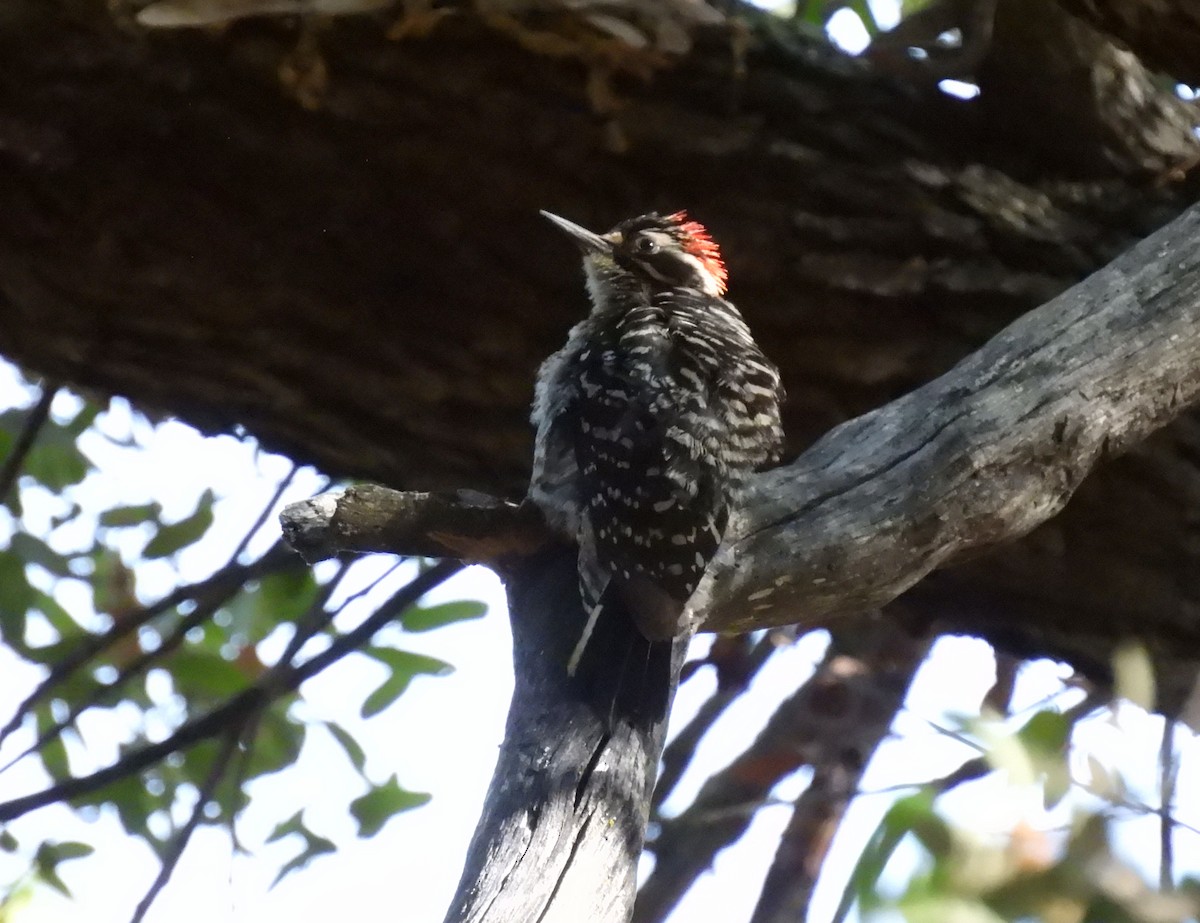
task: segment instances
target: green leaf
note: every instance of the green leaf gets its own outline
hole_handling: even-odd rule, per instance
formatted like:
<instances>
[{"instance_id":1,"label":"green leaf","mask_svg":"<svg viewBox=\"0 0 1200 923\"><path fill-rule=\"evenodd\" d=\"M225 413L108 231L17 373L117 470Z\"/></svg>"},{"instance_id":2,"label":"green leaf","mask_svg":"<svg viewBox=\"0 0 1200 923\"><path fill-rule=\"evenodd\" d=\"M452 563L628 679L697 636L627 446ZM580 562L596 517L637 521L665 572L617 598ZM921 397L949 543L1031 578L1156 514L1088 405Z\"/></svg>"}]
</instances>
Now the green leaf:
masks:
<instances>
[{"instance_id":1,"label":"green leaf","mask_svg":"<svg viewBox=\"0 0 1200 923\"><path fill-rule=\"evenodd\" d=\"M334 852L336 848L331 841L314 833L303 824L301 811L276 828L267 842L271 842L292 834L301 836L304 840L305 844L301 852L290 860L282 867L271 885L272 888L290 873L304 868L315 858L321 855Z\"/></svg>"},{"instance_id":2,"label":"green leaf","mask_svg":"<svg viewBox=\"0 0 1200 923\"><path fill-rule=\"evenodd\" d=\"M19 844L15 837L6 829L0 829L0 850L10 853L14 852L18 849Z\"/></svg>"},{"instance_id":3,"label":"green leaf","mask_svg":"<svg viewBox=\"0 0 1200 923\"><path fill-rule=\"evenodd\" d=\"M143 558L155 559L169 556L196 542L207 532L213 521L213 512L212 508L215 497L211 490L206 490L199 500L196 510L192 514L177 522L161 526L155 536L147 544L142 553Z\"/></svg>"},{"instance_id":4,"label":"green leaf","mask_svg":"<svg viewBox=\"0 0 1200 923\"><path fill-rule=\"evenodd\" d=\"M70 776L69 762L63 738L61 734L47 741L39 748L38 752L47 773L56 781L64 780ZM56 723L51 715L48 707L42 707L36 711L36 726L39 735L45 733Z\"/></svg>"},{"instance_id":5,"label":"green leaf","mask_svg":"<svg viewBox=\"0 0 1200 923\"><path fill-rule=\"evenodd\" d=\"M24 641L27 612L35 604L37 593L29 584L26 576L24 563L14 554L6 552L0 554L0 636L10 645L22 653L27 649Z\"/></svg>"},{"instance_id":6,"label":"green leaf","mask_svg":"<svg viewBox=\"0 0 1200 923\"><path fill-rule=\"evenodd\" d=\"M366 697L360 711L361 717L370 718L381 712L393 704L407 688L411 681L411 677L398 675L392 675L374 691Z\"/></svg>"},{"instance_id":7,"label":"green leaf","mask_svg":"<svg viewBox=\"0 0 1200 923\"><path fill-rule=\"evenodd\" d=\"M825 22L830 18L831 13L827 11L828 4L823 0L800 0L795 19L814 27L824 26Z\"/></svg>"},{"instance_id":8,"label":"green leaf","mask_svg":"<svg viewBox=\"0 0 1200 923\"><path fill-rule=\"evenodd\" d=\"M54 551L44 540L25 532L17 532L12 536L9 551L24 562L39 565L54 576L68 578L74 576L69 566L69 557Z\"/></svg>"},{"instance_id":9,"label":"green leaf","mask_svg":"<svg viewBox=\"0 0 1200 923\"><path fill-rule=\"evenodd\" d=\"M262 713L259 721L246 771L246 778L254 778L279 771L293 764L298 756L304 741L305 726L287 717L287 710L283 703L277 703Z\"/></svg>"},{"instance_id":10,"label":"green leaf","mask_svg":"<svg viewBox=\"0 0 1200 923\"><path fill-rule=\"evenodd\" d=\"M112 805L116 810L123 827L128 834L145 838L147 834L147 821L155 806L153 798L147 791L142 776L135 775L126 777L95 791L73 797L69 800L72 807Z\"/></svg>"},{"instance_id":11,"label":"green leaf","mask_svg":"<svg viewBox=\"0 0 1200 923\"><path fill-rule=\"evenodd\" d=\"M112 528L120 528L137 526L147 522L157 522L162 512L162 506L157 501L145 504L128 506L119 506L104 511L99 515L98 522L101 527Z\"/></svg>"},{"instance_id":12,"label":"green leaf","mask_svg":"<svg viewBox=\"0 0 1200 923\"><path fill-rule=\"evenodd\" d=\"M1051 710L1044 710L1035 714L1021 727L1016 736L1035 757L1057 757L1066 751L1072 728L1072 723L1068 717L1059 712Z\"/></svg>"},{"instance_id":13,"label":"green leaf","mask_svg":"<svg viewBox=\"0 0 1200 923\"><path fill-rule=\"evenodd\" d=\"M53 628L58 632L62 640L69 640L76 641L85 633L72 616L53 596L35 590L35 608L40 611Z\"/></svg>"},{"instance_id":14,"label":"green leaf","mask_svg":"<svg viewBox=\"0 0 1200 923\"><path fill-rule=\"evenodd\" d=\"M37 877L67 897L72 897L69 890L58 875L57 867L63 862L87 856L94 851L93 847L83 843L70 841L60 843L46 842L40 845L33 858L33 863Z\"/></svg>"},{"instance_id":15,"label":"green leaf","mask_svg":"<svg viewBox=\"0 0 1200 923\"><path fill-rule=\"evenodd\" d=\"M1117 695L1149 711L1153 710L1156 697L1156 685L1153 663L1144 645L1135 641L1120 644L1112 655L1112 665L1114 677L1114 690Z\"/></svg>"},{"instance_id":16,"label":"green leaf","mask_svg":"<svg viewBox=\"0 0 1200 923\"><path fill-rule=\"evenodd\" d=\"M332 841L325 838L313 835L309 837L305 849L282 867L270 886L273 889L284 877L293 872L303 869L314 859L323 854L335 852L336 848Z\"/></svg>"},{"instance_id":17,"label":"green leaf","mask_svg":"<svg viewBox=\"0 0 1200 923\"><path fill-rule=\"evenodd\" d=\"M907 923L945 923L949 921L956 923L1005 923L1005 919L990 908L982 900L944 894L942 895L924 895L917 899L900 901L898 907Z\"/></svg>"},{"instance_id":18,"label":"green leaf","mask_svg":"<svg viewBox=\"0 0 1200 923\"><path fill-rule=\"evenodd\" d=\"M188 646L178 650L170 659L168 665L176 690L189 699L196 697L222 699L242 691L248 684L248 679L236 664L209 650Z\"/></svg>"},{"instance_id":19,"label":"green leaf","mask_svg":"<svg viewBox=\"0 0 1200 923\"><path fill-rule=\"evenodd\" d=\"M340 745L353 765L361 775L364 771L366 758L365 751L355 738L341 726L332 722L325 722L324 726Z\"/></svg>"},{"instance_id":20,"label":"green leaf","mask_svg":"<svg viewBox=\"0 0 1200 923\"><path fill-rule=\"evenodd\" d=\"M410 792L399 785L397 776L393 775L387 782L373 788L363 796L352 801L349 807L350 812L359 824L359 838L369 838L379 832L390 818L396 814L416 808L429 802L432 798L428 793Z\"/></svg>"},{"instance_id":21,"label":"green leaf","mask_svg":"<svg viewBox=\"0 0 1200 923\"><path fill-rule=\"evenodd\" d=\"M869 0L849 0L846 6L858 16L869 36L873 37L879 34L880 28L876 20L872 9Z\"/></svg>"},{"instance_id":22,"label":"green leaf","mask_svg":"<svg viewBox=\"0 0 1200 923\"><path fill-rule=\"evenodd\" d=\"M1044 802L1048 810L1053 807L1069 792L1071 781L1068 763L1068 746L1073 725L1070 719L1057 711L1043 710L1033 715L1015 735L1016 740L1023 749L1035 774L1042 777Z\"/></svg>"},{"instance_id":23,"label":"green leaf","mask_svg":"<svg viewBox=\"0 0 1200 923\"><path fill-rule=\"evenodd\" d=\"M268 575L238 594L223 608L230 615L230 631L243 634L250 643L260 641L282 624L295 623L307 612L316 598L319 587L310 569L294 573L284 573Z\"/></svg>"},{"instance_id":24,"label":"green leaf","mask_svg":"<svg viewBox=\"0 0 1200 923\"><path fill-rule=\"evenodd\" d=\"M286 821L279 823L265 841L267 843L275 842L289 835L294 834L304 835L306 829L303 823L303 808Z\"/></svg>"},{"instance_id":25,"label":"green leaf","mask_svg":"<svg viewBox=\"0 0 1200 923\"><path fill-rule=\"evenodd\" d=\"M55 849L59 861L64 861L78 858L82 858L92 854L95 851L93 846L85 843L74 841L66 841L56 844Z\"/></svg>"},{"instance_id":26,"label":"green leaf","mask_svg":"<svg viewBox=\"0 0 1200 923\"><path fill-rule=\"evenodd\" d=\"M424 608L413 607L405 611L400 618L401 625L406 630L412 632L424 632L457 622L482 617L487 611L486 604L476 601L457 601Z\"/></svg>"},{"instance_id":27,"label":"green leaf","mask_svg":"<svg viewBox=\"0 0 1200 923\"><path fill-rule=\"evenodd\" d=\"M73 443L61 444L39 440L27 454L23 471L54 493L61 493L65 488L82 482L92 467L91 463Z\"/></svg>"},{"instance_id":28,"label":"green leaf","mask_svg":"<svg viewBox=\"0 0 1200 923\"><path fill-rule=\"evenodd\" d=\"M261 610L266 616L265 620L272 628L284 622L294 622L311 607L320 588L311 569L306 568L288 572L272 573L260 579L257 593Z\"/></svg>"},{"instance_id":29,"label":"green leaf","mask_svg":"<svg viewBox=\"0 0 1200 923\"><path fill-rule=\"evenodd\" d=\"M86 430L91 427L100 413L107 406L107 402L103 405L86 400L76 415L70 421L57 425L67 437L74 440Z\"/></svg>"},{"instance_id":30,"label":"green leaf","mask_svg":"<svg viewBox=\"0 0 1200 923\"><path fill-rule=\"evenodd\" d=\"M912 795L897 800L883 817L857 862L843 893L837 916L843 917L856 898L864 912L879 906L877 884L890 858L905 836L911 832L923 831L924 835L917 834L923 843L944 840L948 845L950 836L945 824L934 812L935 792L924 789Z\"/></svg>"},{"instance_id":31,"label":"green leaf","mask_svg":"<svg viewBox=\"0 0 1200 923\"><path fill-rule=\"evenodd\" d=\"M453 671L453 667L438 659L390 648L366 647L362 652L385 664L391 672L387 679L365 699L361 709L362 717L369 718L389 707L407 688L414 677L421 674L438 676L447 675Z\"/></svg>"}]
</instances>

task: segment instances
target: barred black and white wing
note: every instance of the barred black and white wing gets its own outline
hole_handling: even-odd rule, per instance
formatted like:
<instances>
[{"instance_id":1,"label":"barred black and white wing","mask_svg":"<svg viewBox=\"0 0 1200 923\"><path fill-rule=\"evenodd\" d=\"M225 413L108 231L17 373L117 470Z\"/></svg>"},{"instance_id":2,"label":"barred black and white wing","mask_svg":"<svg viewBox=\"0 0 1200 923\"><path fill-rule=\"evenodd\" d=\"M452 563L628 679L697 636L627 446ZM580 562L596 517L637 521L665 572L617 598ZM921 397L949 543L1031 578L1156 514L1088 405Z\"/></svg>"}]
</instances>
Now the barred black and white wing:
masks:
<instances>
[{"instance_id":1,"label":"barred black and white wing","mask_svg":"<svg viewBox=\"0 0 1200 923\"><path fill-rule=\"evenodd\" d=\"M730 513L747 474L777 459L782 441L779 413L782 391L777 371L758 348L736 307L722 298L725 276L717 248L701 226L681 214L633 218L602 237L555 216L548 216L581 243L593 306L590 316L572 329L566 346L542 365L532 417L539 430L530 495L556 529L579 542L579 581L588 623L567 667L573 674L603 675L605 656L623 661L607 665L616 677L625 675L630 667L648 677L641 690L650 701L664 701L670 690L669 643L681 630L681 614L723 539ZM617 626L635 623L633 642L595 643L598 632L611 640L627 637ZM620 694L630 693L630 684L618 680Z\"/></svg>"}]
</instances>

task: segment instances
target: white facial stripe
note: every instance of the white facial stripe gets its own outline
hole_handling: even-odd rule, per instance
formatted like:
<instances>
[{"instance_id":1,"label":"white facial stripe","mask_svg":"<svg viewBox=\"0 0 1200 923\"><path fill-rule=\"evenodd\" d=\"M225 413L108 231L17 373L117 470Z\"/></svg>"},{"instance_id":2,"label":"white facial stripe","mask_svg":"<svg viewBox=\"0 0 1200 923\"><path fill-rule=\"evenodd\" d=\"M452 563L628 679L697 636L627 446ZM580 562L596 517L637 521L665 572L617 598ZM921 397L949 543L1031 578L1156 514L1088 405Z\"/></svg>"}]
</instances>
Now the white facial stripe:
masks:
<instances>
[{"instance_id":1,"label":"white facial stripe","mask_svg":"<svg viewBox=\"0 0 1200 923\"><path fill-rule=\"evenodd\" d=\"M692 266L701 281L701 288L707 294L718 297L721 293L721 288L719 282L708 270L702 261L693 255L682 251L678 257Z\"/></svg>"}]
</instances>

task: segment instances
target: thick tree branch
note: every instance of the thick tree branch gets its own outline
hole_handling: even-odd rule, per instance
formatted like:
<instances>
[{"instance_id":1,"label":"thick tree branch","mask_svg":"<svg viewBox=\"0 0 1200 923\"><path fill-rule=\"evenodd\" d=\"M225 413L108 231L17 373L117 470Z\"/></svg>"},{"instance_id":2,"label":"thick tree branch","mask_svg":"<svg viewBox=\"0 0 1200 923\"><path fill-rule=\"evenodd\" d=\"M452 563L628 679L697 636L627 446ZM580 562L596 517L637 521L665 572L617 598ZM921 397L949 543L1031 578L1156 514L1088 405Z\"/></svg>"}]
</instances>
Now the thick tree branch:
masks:
<instances>
[{"instance_id":1,"label":"thick tree branch","mask_svg":"<svg viewBox=\"0 0 1200 923\"><path fill-rule=\"evenodd\" d=\"M244 426L269 446L330 471L406 488L517 490L527 478L530 443L527 413L535 364L558 345L585 305L575 260L549 258L537 209L548 206L598 226L651 207L689 207L712 227L726 249L735 297L783 370L790 392L787 426L794 447L932 377L1004 323L1110 258L1179 209L1187 194L1110 172L1030 180L1024 138L1011 145L1001 129L1046 107L1045 84L1010 89L1008 105L981 122L979 106L886 78L813 41L755 25L739 71L725 33L705 37L691 56L647 82L621 83L619 116L601 117L592 109L584 63L532 55L469 16L446 17L427 41L390 42L374 18L339 18L316 41L331 83L316 112L295 105L278 80L298 38L285 21L247 21L215 34L144 32L115 21L104 5L54 0L10 0L0 38L0 351L36 370L164 408L209 431ZM1177 126L1142 123L1137 132L1177 133ZM1077 137L1061 138L1067 155L1082 156Z\"/></svg>"},{"instance_id":2,"label":"thick tree branch","mask_svg":"<svg viewBox=\"0 0 1200 923\"><path fill-rule=\"evenodd\" d=\"M786 426L796 451L830 428L928 381L1015 317L1116 255L1195 196L1185 183L1148 187L1144 169L1130 177L1070 132L1041 132L1063 143L1054 176L1043 176L1008 129L1054 106L1045 79L1005 82L982 107L888 78L801 37L752 25L744 59L731 63L727 35L703 36L691 56L646 83L620 83L621 110L601 117L590 107L583 64L531 54L469 16L446 18L426 41L389 42L374 18L341 18L316 40L331 80L317 111L296 106L278 80L298 37L285 21L246 21L217 34L144 32L117 23L104 5L54 0L12 0L0 28L0 319L0 350L46 375L131 396L213 431L243 425L268 445L341 476L355 475L410 489L480 488L516 497L527 479L532 371L585 307L575 264L547 259L536 208L551 206L596 225L648 207L690 206L725 244L737 301L784 374L790 396ZM970 589L977 622L1002 607L1070 612L1076 625L1111 625L1189 607L1200 586L1178 498L1200 493L1190 453L1194 426L1186 421L1082 490L1052 537L1102 567L1054 566L1034 539L950 590L957 604ZM1133 533L1154 531L1179 560L1118 553ZM1136 136L1179 137L1175 118L1113 123ZM1138 507L1136 531L1106 519L1115 498ZM1069 166L1085 159L1105 169L1081 175Z\"/></svg>"},{"instance_id":3,"label":"thick tree branch","mask_svg":"<svg viewBox=\"0 0 1200 923\"><path fill-rule=\"evenodd\" d=\"M474 563L487 563L495 565L510 557L528 555L552 539L540 515L533 507L500 500L476 491L462 490L452 493L400 492L372 485L358 485L339 493L324 494L289 505L280 516L285 539L310 562L326 559L344 551L394 553L413 556L453 557Z\"/></svg>"},{"instance_id":4,"label":"thick tree branch","mask_svg":"<svg viewBox=\"0 0 1200 923\"><path fill-rule=\"evenodd\" d=\"M1058 0L1063 7L1108 32L1129 47L1152 67L1165 71L1179 80L1192 85L1200 85L1200 57L1195 53L1200 41L1200 7L1191 0Z\"/></svg>"},{"instance_id":5,"label":"thick tree branch","mask_svg":"<svg viewBox=\"0 0 1200 923\"><path fill-rule=\"evenodd\" d=\"M1182 412L1200 391L1200 205L1091 278L1019 320L947 374L919 390L832 431L791 465L757 478L693 603L705 629L741 631L801 621L808 625L880 607L935 569L1023 535L1059 512L1097 462L1129 448ZM313 546L443 554L460 540L430 544L428 535L469 531L472 547L516 549L537 544L538 528L517 505L473 498L465 503L374 490L315 503L331 515L287 527ZM1185 637L1193 654L1200 657L1200 628ZM312 503L285 511L285 523L295 523ZM367 522L365 539L346 530L351 522ZM1129 626L1111 625L1111 640L1121 636ZM1152 622L1138 630L1154 634Z\"/></svg>"},{"instance_id":6,"label":"thick tree branch","mask_svg":"<svg viewBox=\"0 0 1200 923\"><path fill-rule=\"evenodd\" d=\"M612 712L609 701L596 701L567 676L564 667L583 623L574 549L552 546L516 563L507 580L513 636L515 686L504 741L478 827L469 850L459 888L446 917L447 923L575 923L583 914L590 923L627 923L634 901L637 868L667 716L646 722ZM686 638L677 641L671 665L673 693L686 648Z\"/></svg>"},{"instance_id":7,"label":"thick tree branch","mask_svg":"<svg viewBox=\"0 0 1200 923\"><path fill-rule=\"evenodd\" d=\"M727 630L825 619L881 606L937 568L1025 534L1061 510L1088 472L1100 461L1128 449L1184 411L1200 392L1200 207L1196 207L1092 277L1013 324L947 374L899 400L833 430L792 465L757 479L693 602L705 616L704 628ZM1187 640L1200 656L1200 629Z\"/></svg>"}]
</instances>

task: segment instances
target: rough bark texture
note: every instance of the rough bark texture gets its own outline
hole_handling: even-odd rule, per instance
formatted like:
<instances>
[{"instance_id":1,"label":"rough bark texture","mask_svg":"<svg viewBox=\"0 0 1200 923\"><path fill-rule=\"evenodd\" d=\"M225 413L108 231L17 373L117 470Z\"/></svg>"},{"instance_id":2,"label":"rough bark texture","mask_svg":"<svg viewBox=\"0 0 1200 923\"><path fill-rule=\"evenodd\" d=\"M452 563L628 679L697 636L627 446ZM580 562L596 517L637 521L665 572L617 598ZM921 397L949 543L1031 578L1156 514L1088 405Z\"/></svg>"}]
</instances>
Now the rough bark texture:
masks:
<instances>
[{"instance_id":1,"label":"rough bark texture","mask_svg":"<svg viewBox=\"0 0 1200 923\"><path fill-rule=\"evenodd\" d=\"M535 507L510 503L471 490L448 493L400 492L372 485L359 485L337 493L319 495L289 506L281 516L282 531L289 544L311 562L328 559L342 552L381 552L427 557L453 557L473 563L499 565L507 558L529 555L553 539Z\"/></svg>"},{"instance_id":2,"label":"rough bark texture","mask_svg":"<svg viewBox=\"0 0 1200 923\"><path fill-rule=\"evenodd\" d=\"M1032 184L1004 171L1024 166L1023 150L992 137L1005 111L982 120L977 106L873 76L854 62L805 44L756 43L737 77L724 36L650 82L622 81L620 116L598 117L586 95L586 67L529 54L468 18L449 18L427 41L388 42L373 18L340 21L318 38L331 78L320 110L308 112L284 96L277 75L297 36L278 23L245 22L222 35L140 33L117 26L99 6L14 1L0 27L0 157L0 350L39 371L135 397L216 431L243 425L267 443L333 470L407 488L521 489L530 456L526 413L533 370L584 308L576 265L556 252L536 208L549 207L596 226L648 207L690 206L726 244L736 298L786 373L791 394L787 423L794 445L935 375L1004 323L1106 261L1175 211L1183 197L1119 177ZM1008 99L1007 123L1025 119L1030 99Z\"/></svg>"},{"instance_id":3,"label":"rough bark texture","mask_svg":"<svg viewBox=\"0 0 1200 923\"><path fill-rule=\"evenodd\" d=\"M820 624L887 604L934 569L1024 535L1060 512L1096 464L1135 445L1185 411L1200 393L1200 206L1195 207L1104 269L1039 309L1029 312L940 379L830 432L789 466L756 478L692 604L699 629L746 631L787 624ZM313 525L317 545L428 553L426 533L473 527L479 546L502 545L518 554L532 542L527 531L511 542L521 509L478 502L409 503L409 496L375 490L294 506L284 517L289 534L297 534L310 505L327 509L324 535ZM1069 614L1045 620L1029 631L1087 670L1104 671L1114 645L1133 633L1173 659L1200 663L1200 630L1188 607L1156 607L1143 608L1141 622L1097 623L1084 633ZM964 613L964 625L990 633L1024 631L1025 611L1017 606L986 627ZM1176 709L1191 686L1190 679L1168 694L1165 706ZM428 523L430 507L445 519L441 526Z\"/></svg>"},{"instance_id":4,"label":"rough bark texture","mask_svg":"<svg viewBox=\"0 0 1200 923\"><path fill-rule=\"evenodd\" d=\"M1085 180L1035 178L1023 151L984 127L978 106L873 75L857 63L794 39L753 35L740 77L721 36L651 82L619 81L623 110L598 117L586 95L586 67L529 53L466 17L451 17L423 41L388 42L373 17L338 22L318 38L331 77L320 110L308 111L284 97L277 73L297 36L276 22L241 23L222 34L144 34L116 23L98 4L11 2L0 25L0 158L0 350L38 371L133 397L216 431L242 425L269 444L335 471L406 488L473 487L520 495L528 462L526 411L533 369L584 307L575 265L551 255L552 231L535 217L541 205L597 225L647 207L690 205L726 245L735 296L784 374L790 393L787 426L794 446L935 376L1007 322L1119 253L1195 195L1191 185L1153 184L1160 162ZM1081 623L1130 624L1149 583L1172 612L1190 604L1187 528L1177 497L1200 487L1186 454L1191 420L1084 487L1049 541L1101 545L1107 594L1098 594L1092 568L1046 564L1033 539L966 584L980 611L1010 607L1015 589L1032 606L1070 600ZM1019 123L1053 85L1023 99L1015 82L989 109L987 126ZM1136 152L1146 131L1184 135L1178 111L1164 104L1127 147ZM1112 518L1114 496L1137 506L1136 525ZM1154 561L1145 548L1173 549Z\"/></svg>"},{"instance_id":5,"label":"rough bark texture","mask_svg":"<svg viewBox=\"0 0 1200 923\"><path fill-rule=\"evenodd\" d=\"M1105 30L1127 46L1153 68L1164 71L1179 80L1194 86L1200 85L1200 60L1195 52L1200 45L1200 6L1186 2L1162 2L1158 0L1059 0L1066 9Z\"/></svg>"},{"instance_id":6,"label":"rough bark texture","mask_svg":"<svg viewBox=\"0 0 1200 923\"><path fill-rule=\"evenodd\" d=\"M535 923L575 923L583 913L590 922L623 923L629 919L636 890L636 873L666 721L649 724L608 715L604 705L583 697L562 669L583 625L573 549L558 548L531 557L509 571L506 578L513 617L515 690L504 741L476 834L468 853L461 883L446 918L447 923ZM677 643L673 668L677 679L686 646L686 638Z\"/></svg>"},{"instance_id":7,"label":"rough bark texture","mask_svg":"<svg viewBox=\"0 0 1200 923\"><path fill-rule=\"evenodd\" d=\"M887 602L942 563L977 549L1025 534L1061 510L1094 465L1133 446L1184 411L1200 394L1200 208L1195 207L1106 268L1042 307L1023 316L944 376L892 403L833 430L791 465L757 479L695 599L709 626L728 630L794 623L799 612L812 619L867 610ZM1188 613L1145 613L1144 631L1163 626L1177 650L1193 626Z\"/></svg>"}]
</instances>

